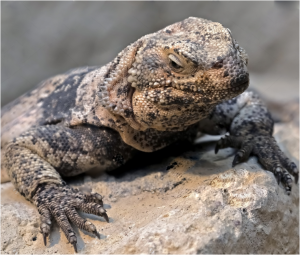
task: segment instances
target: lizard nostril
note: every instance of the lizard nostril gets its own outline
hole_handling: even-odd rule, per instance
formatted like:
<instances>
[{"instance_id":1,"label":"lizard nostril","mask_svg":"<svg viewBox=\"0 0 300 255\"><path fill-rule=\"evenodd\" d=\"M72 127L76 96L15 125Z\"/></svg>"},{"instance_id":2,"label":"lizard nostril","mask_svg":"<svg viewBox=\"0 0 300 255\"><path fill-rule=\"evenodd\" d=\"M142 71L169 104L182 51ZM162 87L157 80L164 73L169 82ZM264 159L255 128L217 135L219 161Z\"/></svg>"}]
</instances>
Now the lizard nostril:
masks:
<instances>
[{"instance_id":1,"label":"lizard nostril","mask_svg":"<svg viewBox=\"0 0 300 255\"><path fill-rule=\"evenodd\" d=\"M231 87L237 87L244 84L249 82L249 75L247 74L242 74L240 75L236 78L232 79L230 83Z\"/></svg>"},{"instance_id":2,"label":"lizard nostril","mask_svg":"<svg viewBox=\"0 0 300 255\"><path fill-rule=\"evenodd\" d=\"M243 74L245 75L240 75L239 78L238 77L240 83L243 84L249 82L249 75L247 74Z\"/></svg>"}]
</instances>

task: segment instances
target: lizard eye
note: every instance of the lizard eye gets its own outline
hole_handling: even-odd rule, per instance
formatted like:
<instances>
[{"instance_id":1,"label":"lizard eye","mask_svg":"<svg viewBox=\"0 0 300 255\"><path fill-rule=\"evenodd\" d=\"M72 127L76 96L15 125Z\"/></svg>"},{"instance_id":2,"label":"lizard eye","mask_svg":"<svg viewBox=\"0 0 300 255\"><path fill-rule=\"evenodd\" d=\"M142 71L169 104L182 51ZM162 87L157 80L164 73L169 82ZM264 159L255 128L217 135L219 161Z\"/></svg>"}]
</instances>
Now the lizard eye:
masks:
<instances>
[{"instance_id":1,"label":"lizard eye","mask_svg":"<svg viewBox=\"0 0 300 255\"><path fill-rule=\"evenodd\" d=\"M171 54L168 56L170 61L169 64L170 62L170 66L175 72L179 72L183 70L183 66L179 59L175 56L175 55Z\"/></svg>"}]
</instances>

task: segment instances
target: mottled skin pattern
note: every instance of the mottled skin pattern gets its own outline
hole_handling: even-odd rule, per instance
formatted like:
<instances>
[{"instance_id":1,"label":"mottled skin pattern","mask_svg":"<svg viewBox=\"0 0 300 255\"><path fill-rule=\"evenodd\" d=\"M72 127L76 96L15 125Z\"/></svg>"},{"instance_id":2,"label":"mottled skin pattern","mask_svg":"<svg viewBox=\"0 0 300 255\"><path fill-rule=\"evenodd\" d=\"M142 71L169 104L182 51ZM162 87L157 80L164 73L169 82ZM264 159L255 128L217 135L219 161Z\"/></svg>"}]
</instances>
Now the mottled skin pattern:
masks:
<instances>
[{"instance_id":1,"label":"mottled skin pattern","mask_svg":"<svg viewBox=\"0 0 300 255\"><path fill-rule=\"evenodd\" d=\"M2 169L2 180L5 181L5 170L19 192L36 205L40 214L41 223L40 227L45 241L50 232L51 218L54 217L70 242L76 248L77 238L69 222L98 236L95 226L78 215L76 209L102 216L108 221L101 195L81 192L66 185L61 176L72 176L93 169L98 171L111 170L125 163L137 150L151 152L162 148L180 139L193 141L199 131L211 134L223 134L227 131L231 134L223 138L216 144L216 153L220 148L234 147L239 149L233 161L233 165L248 159L250 154L256 155L263 166L274 173L278 181L282 183L289 195L292 184L292 176L298 181L298 171L296 165L287 158L280 150L272 136L273 121L265 106L254 93L246 90L249 83L247 68L248 59L245 52L232 37L230 30L217 23L198 18L188 18L152 34L146 35L124 49L113 61L102 67L88 67L75 69L42 82L37 88L14 101L2 109Z\"/></svg>"}]
</instances>

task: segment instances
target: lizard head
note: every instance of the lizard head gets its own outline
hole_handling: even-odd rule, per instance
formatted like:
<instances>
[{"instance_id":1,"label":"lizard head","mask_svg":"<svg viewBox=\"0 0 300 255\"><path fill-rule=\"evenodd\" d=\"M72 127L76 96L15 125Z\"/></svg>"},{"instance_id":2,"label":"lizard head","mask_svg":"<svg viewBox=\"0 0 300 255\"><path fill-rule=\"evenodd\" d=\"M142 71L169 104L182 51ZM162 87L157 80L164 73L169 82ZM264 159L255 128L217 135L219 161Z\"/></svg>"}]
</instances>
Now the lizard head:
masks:
<instances>
[{"instance_id":1,"label":"lizard head","mask_svg":"<svg viewBox=\"0 0 300 255\"><path fill-rule=\"evenodd\" d=\"M247 70L248 56L232 37L230 30L215 22L198 18L189 18L169 26L155 33L147 35L138 40L132 48L136 49L131 52L132 60L128 66L126 75L127 87L131 87L131 107L134 119L143 129L152 128L163 131L168 130L182 130L208 116L215 105L240 94L249 86L249 76ZM130 48L126 51L130 52Z\"/></svg>"}]
</instances>

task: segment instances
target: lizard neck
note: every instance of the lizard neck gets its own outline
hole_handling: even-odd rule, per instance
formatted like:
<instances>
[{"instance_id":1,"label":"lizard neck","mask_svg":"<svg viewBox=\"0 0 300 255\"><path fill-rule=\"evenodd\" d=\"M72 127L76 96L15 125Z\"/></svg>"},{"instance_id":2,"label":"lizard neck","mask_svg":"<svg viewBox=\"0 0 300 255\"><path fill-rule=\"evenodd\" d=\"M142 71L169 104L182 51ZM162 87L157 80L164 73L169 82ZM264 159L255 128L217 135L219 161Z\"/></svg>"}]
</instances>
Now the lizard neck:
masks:
<instances>
[{"instance_id":1,"label":"lizard neck","mask_svg":"<svg viewBox=\"0 0 300 255\"><path fill-rule=\"evenodd\" d=\"M121 52L118 55L112 62L107 65L107 72L104 77L103 81L98 84L98 91L99 105L105 108L114 114L122 116L128 123L132 127L137 130L145 130L139 123L135 121L134 116L132 105L132 95L134 92L134 88L130 86L127 80L128 76L128 71L132 66L135 61L135 57L138 50L142 45L142 41L139 40L133 44L132 44L127 47Z\"/></svg>"}]
</instances>

